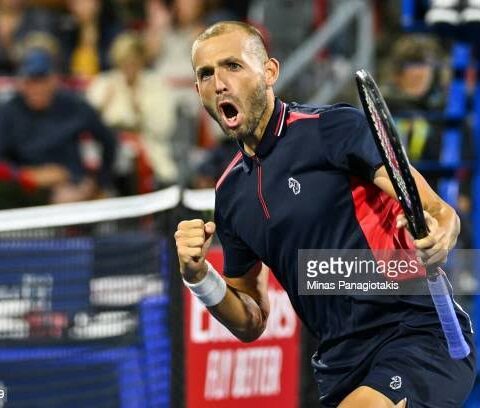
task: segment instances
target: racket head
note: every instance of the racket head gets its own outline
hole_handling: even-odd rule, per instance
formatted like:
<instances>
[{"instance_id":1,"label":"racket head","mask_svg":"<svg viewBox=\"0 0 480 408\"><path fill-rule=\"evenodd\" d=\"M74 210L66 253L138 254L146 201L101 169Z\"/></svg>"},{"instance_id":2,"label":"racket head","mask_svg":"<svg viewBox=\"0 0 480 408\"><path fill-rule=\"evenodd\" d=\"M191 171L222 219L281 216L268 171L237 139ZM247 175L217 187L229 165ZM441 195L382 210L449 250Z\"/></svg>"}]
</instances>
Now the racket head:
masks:
<instances>
[{"instance_id":1,"label":"racket head","mask_svg":"<svg viewBox=\"0 0 480 408\"><path fill-rule=\"evenodd\" d=\"M423 212L423 208L415 181L411 173L409 161L396 129L392 116L378 87L369 72L363 69L356 72L355 77L361 103L381 157L408 222L411 233L415 239L423 238L428 234L428 230Z\"/></svg>"}]
</instances>

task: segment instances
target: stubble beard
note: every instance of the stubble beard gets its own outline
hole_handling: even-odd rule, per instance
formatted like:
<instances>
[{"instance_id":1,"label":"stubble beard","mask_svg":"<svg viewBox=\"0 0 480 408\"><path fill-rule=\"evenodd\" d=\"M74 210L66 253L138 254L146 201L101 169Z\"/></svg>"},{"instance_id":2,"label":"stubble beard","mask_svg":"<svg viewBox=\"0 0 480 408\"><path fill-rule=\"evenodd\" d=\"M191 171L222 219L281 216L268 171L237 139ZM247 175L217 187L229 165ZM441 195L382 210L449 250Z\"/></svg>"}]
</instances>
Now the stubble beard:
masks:
<instances>
[{"instance_id":1,"label":"stubble beard","mask_svg":"<svg viewBox=\"0 0 480 408\"><path fill-rule=\"evenodd\" d=\"M204 106L210 115L220 126L224 132L229 138L237 140L241 142L245 142L255 137L255 132L259 125L267 108L267 99L266 84L260 83L252 94L247 98L247 106L249 106L249 111L244 113L246 120L238 129L231 129L224 127L221 117L215 109L210 107Z\"/></svg>"}]
</instances>

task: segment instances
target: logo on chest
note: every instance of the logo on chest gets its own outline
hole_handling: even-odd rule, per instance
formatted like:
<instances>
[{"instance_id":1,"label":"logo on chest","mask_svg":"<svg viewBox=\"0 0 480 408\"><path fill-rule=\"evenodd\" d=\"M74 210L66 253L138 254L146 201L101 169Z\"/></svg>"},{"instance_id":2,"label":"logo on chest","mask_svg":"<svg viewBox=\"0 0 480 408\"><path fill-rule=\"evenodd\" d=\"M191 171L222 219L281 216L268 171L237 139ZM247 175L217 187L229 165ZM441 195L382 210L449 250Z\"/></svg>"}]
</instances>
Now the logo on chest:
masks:
<instances>
[{"instance_id":1,"label":"logo on chest","mask_svg":"<svg viewBox=\"0 0 480 408\"><path fill-rule=\"evenodd\" d=\"M396 376L391 377L390 388L394 390L397 390L401 388L402 386L402 379L400 376L396 375Z\"/></svg>"},{"instance_id":2,"label":"logo on chest","mask_svg":"<svg viewBox=\"0 0 480 408\"><path fill-rule=\"evenodd\" d=\"M289 189L291 189L295 195L298 195L300 193L301 189L301 184L295 179L291 177L288 180L288 185Z\"/></svg>"}]
</instances>

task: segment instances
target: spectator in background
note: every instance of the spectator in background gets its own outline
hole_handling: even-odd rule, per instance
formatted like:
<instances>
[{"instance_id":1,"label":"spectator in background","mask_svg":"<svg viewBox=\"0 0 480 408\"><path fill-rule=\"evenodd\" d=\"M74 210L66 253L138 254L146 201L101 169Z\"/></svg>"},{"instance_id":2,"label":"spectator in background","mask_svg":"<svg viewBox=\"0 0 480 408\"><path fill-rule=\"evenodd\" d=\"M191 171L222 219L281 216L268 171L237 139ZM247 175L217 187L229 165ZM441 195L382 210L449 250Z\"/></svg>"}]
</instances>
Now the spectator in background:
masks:
<instances>
[{"instance_id":1,"label":"spectator in background","mask_svg":"<svg viewBox=\"0 0 480 408\"><path fill-rule=\"evenodd\" d=\"M120 27L110 13L108 7L102 7L102 2L99 0L67 0L67 7L70 14L65 16L61 24L60 33L62 41L62 47L65 54L66 63L65 71L75 76L84 77L90 77L108 68L108 51L115 36L120 32Z\"/></svg>"},{"instance_id":2,"label":"spectator in background","mask_svg":"<svg viewBox=\"0 0 480 408\"><path fill-rule=\"evenodd\" d=\"M407 35L398 39L394 44L388 59L387 77L384 94L388 104L395 118L409 156L413 160L438 160L439 154L439 143L443 129L443 108L446 90L445 85L442 81L439 66L441 66L441 51L437 42L432 37L421 35Z\"/></svg>"},{"instance_id":3,"label":"spectator in background","mask_svg":"<svg viewBox=\"0 0 480 408\"><path fill-rule=\"evenodd\" d=\"M114 42L110 54L112 63L115 68L96 77L87 90L86 95L88 99L98 110L107 124L119 130L138 132L145 146L159 186L176 182L177 170L172 151L172 138L175 127L176 115L174 99L169 89L158 75L146 70L146 57L144 45L141 37L133 32L126 32L118 36Z\"/></svg>"},{"instance_id":4,"label":"spectator in background","mask_svg":"<svg viewBox=\"0 0 480 408\"><path fill-rule=\"evenodd\" d=\"M222 133L217 124L203 111L194 86L195 80L191 65L191 47L196 36L204 28L204 21L209 5L208 0L175 0L168 2L164 0L146 0L145 5L145 12L147 19L145 30L147 52L149 63L153 69L170 87L176 101L177 125L175 136L174 155L179 158L177 162L179 170L179 183L183 185L189 183L192 173L208 148L215 144L216 140Z\"/></svg>"},{"instance_id":5,"label":"spectator in background","mask_svg":"<svg viewBox=\"0 0 480 408\"><path fill-rule=\"evenodd\" d=\"M146 33L148 37L147 52L155 70L160 75L171 85L181 101L193 109L200 107L194 86L194 78L191 66L191 47L195 38L204 27L203 19L206 9L206 0L174 0L170 10L163 0L147 0L145 4L147 20Z\"/></svg>"},{"instance_id":6,"label":"spectator in background","mask_svg":"<svg viewBox=\"0 0 480 408\"><path fill-rule=\"evenodd\" d=\"M422 160L436 162L440 161L443 133L446 125L443 113L448 82L448 72L442 71L442 50L437 41L431 37L417 34L400 37L394 44L389 59L389 79L384 90L384 95L395 119L398 129L410 158L414 161ZM470 180L466 171L459 172L460 192L455 206L461 219L467 219L471 210L470 197ZM465 120L457 125L461 133L462 142L461 160L468 161L473 160L473 142L469 124ZM462 222L463 226L457 247L471 247L471 232L469 228L470 222ZM437 189L441 174L437 171L426 171L425 176L433 187Z\"/></svg>"},{"instance_id":7,"label":"spectator in background","mask_svg":"<svg viewBox=\"0 0 480 408\"><path fill-rule=\"evenodd\" d=\"M99 197L109 184L115 152L115 135L102 123L95 110L70 91L60 90L57 75L57 44L52 37L44 37L35 41L31 38L26 39L29 46L23 50L18 70L18 91L10 101L0 108L0 159L12 169L12 173L21 173L39 189L48 193L48 202L57 203L87 200ZM98 144L102 158L83 155L85 142Z\"/></svg>"},{"instance_id":8,"label":"spectator in background","mask_svg":"<svg viewBox=\"0 0 480 408\"><path fill-rule=\"evenodd\" d=\"M145 46L147 60L149 65L153 66L165 46L166 36L171 29L172 19L172 14L170 9L167 5L164 0L145 0L144 5L145 26L143 31Z\"/></svg>"},{"instance_id":9,"label":"spectator in background","mask_svg":"<svg viewBox=\"0 0 480 408\"><path fill-rule=\"evenodd\" d=\"M410 34L399 38L394 44L388 59L388 75L386 92L392 108L396 110L433 110L437 112L443 108L446 81L442 81L442 77L440 69L442 65L442 51L437 41L430 36L415 34Z\"/></svg>"},{"instance_id":10,"label":"spectator in background","mask_svg":"<svg viewBox=\"0 0 480 408\"><path fill-rule=\"evenodd\" d=\"M27 7L27 0L0 0L0 75L13 75L15 72L15 56L16 44L23 40L27 34L33 31L44 31L54 33L55 21L54 16L45 10Z\"/></svg>"}]
</instances>

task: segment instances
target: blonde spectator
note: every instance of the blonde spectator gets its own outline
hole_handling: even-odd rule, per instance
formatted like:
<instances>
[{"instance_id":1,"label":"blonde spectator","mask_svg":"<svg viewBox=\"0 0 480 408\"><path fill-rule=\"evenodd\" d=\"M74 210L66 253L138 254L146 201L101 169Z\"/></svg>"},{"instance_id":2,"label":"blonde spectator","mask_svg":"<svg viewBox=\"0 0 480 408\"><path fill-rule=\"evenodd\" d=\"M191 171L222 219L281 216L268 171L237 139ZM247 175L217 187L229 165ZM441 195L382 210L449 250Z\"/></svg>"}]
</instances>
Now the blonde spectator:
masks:
<instances>
[{"instance_id":1,"label":"blonde spectator","mask_svg":"<svg viewBox=\"0 0 480 408\"><path fill-rule=\"evenodd\" d=\"M176 116L175 105L172 95L162 81L159 76L145 69L145 50L141 37L132 32L126 32L116 38L111 48L110 57L115 68L96 77L87 90L86 94L88 99L100 112L106 123L120 130L134 131L139 133L144 143L157 180L161 184L167 184L175 182L177 177L177 168L173 159L171 142L174 129Z\"/></svg>"}]
</instances>

